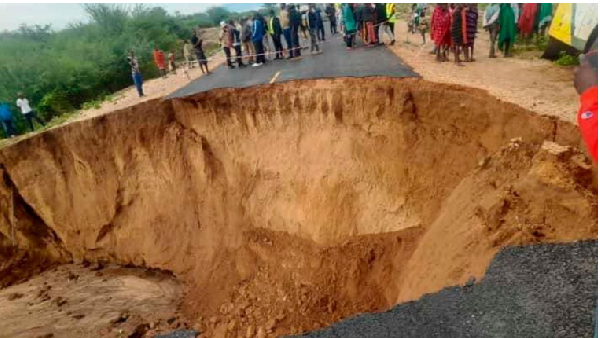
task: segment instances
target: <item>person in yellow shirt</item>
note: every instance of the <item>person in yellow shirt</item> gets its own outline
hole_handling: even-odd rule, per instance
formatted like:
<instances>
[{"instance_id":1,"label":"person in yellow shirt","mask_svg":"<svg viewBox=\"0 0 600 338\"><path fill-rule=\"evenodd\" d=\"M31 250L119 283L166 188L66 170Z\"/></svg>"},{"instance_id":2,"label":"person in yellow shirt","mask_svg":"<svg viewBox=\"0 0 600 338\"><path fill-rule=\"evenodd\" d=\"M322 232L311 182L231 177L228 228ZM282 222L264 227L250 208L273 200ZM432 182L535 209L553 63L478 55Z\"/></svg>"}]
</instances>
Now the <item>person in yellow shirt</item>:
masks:
<instances>
[{"instance_id":1,"label":"person in yellow shirt","mask_svg":"<svg viewBox=\"0 0 600 338\"><path fill-rule=\"evenodd\" d=\"M390 45L394 45L395 41L395 35L394 31L396 19L395 14L395 4L393 3L387 3L385 4L386 10L386 15L385 30L386 34L390 39Z\"/></svg>"}]
</instances>

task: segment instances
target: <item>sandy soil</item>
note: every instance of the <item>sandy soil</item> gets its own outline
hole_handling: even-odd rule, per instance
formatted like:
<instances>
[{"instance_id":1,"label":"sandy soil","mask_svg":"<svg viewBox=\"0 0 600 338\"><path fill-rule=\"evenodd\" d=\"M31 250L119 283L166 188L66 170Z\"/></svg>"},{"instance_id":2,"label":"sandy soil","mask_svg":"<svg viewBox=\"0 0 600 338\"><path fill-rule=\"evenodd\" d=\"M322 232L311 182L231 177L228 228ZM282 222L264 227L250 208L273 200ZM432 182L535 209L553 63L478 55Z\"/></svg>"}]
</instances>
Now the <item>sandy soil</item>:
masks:
<instances>
[{"instance_id":1,"label":"sandy soil","mask_svg":"<svg viewBox=\"0 0 600 338\"><path fill-rule=\"evenodd\" d=\"M427 34L427 43L423 46L420 34L408 34L406 23L401 23L396 29L398 43L390 48L426 80L437 82L456 84L483 89L499 99L517 104L524 108L543 115L556 116L563 120L575 123L579 100L578 96L573 86L573 68L555 66L549 61L539 58L540 53L528 53L511 58L499 57L495 59L488 58L489 50L489 34L480 28L475 44L475 63L463 63L464 67L457 67L452 62L438 63L430 52L434 47Z\"/></svg>"},{"instance_id":2,"label":"sandy soil","mask_svg":"<svg viewBox=\"0 0 600 338\"><path fill-rule=\"evenodd\" d=\"M104 267L98 264L84 265L67 264L55 268L32 278L26 282L0 290L0 317L2 321L1 337L11 338L34 337L129 337L135 331L145 331L167 325L176 321L174 316L181 292L181 285L169 274L136 268L124 268L112 266Z\"/></svg>"},{"instance_id":3,"label":"sandy soil","mask_svg":"<svg viewBox=\"0 0 600 338\"><path fill-rule=\"evenodd\" d=\"M290 82L239 89L220 89L170 101L155 100L47 132L0 149L0 234L0 247L16 244L21 250L34 251L51 262L100 261L170 270L186 286L182 310L188 320L210 337L272 336L318 328L358 312L382 310L398 302L482 276L493 254L506 245L580 240L597 237L597 196L589 183L593 175L590 163L577 148L581 139L574 124L530 112L512 103L503 102L478 89L414 79L346 78Z\"/></svg>"}]
</instances>

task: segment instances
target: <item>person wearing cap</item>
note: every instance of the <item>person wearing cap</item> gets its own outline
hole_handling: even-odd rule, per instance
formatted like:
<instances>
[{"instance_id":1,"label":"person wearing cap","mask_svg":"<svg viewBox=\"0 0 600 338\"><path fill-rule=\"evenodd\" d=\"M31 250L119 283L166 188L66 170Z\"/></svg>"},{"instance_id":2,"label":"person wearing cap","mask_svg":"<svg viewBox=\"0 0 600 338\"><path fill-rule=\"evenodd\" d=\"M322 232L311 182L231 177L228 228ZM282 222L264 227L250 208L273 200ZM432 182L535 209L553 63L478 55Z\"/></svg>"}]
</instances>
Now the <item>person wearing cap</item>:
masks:
<instances>
[{"instance_id":1,"label":"person wearing cap","mask_svg":"<svg viewBox=\"0 0 600 338\"><path fill-rule=\"evenodd\" d=\"M590 155L594 160L596 164L598 160L598 69L598 55L597 50L580 56L580 66L575 68L574 85L580 97L580 108L577 114L577 120L583 140Z\"/></svg>"},{"instance_id":2,"label":"person wearing cap","mask_svg":"<svg viewBox=\"0 0 600 338\"><path fill-rule=\"evenodd\" d=\"M20 108L23 115L29 124L32 132L34 128L33 122L36 121L43 126L45 125L43 121L38 117L35 112L30 106L30 104L23 92L19 92L17 102L16 100L16 105Z\"/></svg>"}]
</instances>

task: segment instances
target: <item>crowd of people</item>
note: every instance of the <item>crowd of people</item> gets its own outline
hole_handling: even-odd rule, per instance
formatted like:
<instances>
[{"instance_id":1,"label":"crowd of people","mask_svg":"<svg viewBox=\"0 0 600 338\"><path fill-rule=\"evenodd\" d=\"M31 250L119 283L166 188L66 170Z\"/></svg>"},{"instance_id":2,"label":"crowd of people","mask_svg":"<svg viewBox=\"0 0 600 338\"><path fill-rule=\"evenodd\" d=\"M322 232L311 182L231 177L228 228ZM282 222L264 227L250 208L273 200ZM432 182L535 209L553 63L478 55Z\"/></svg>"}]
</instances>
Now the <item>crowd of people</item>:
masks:
<instances>
[{"instance_id":1,"label":"crowd of people","mask_svg":"<svg viewBox=\"0 0 600 338\"><path fill-rule=\"evenodd\" d=\"M483 28L489 33L490 43L489 58L496 58L496 47L503 53L504 57L511 57L510 51L515 42L518 31L524 41L529 41L535 32L540 36L544 35L552 19L552 3L546 3L538 4L534 3L526 4L492 3L487 6L482 22ZM478 5L472 4L436 4L431 17L430 35L435 45L433 53L440 62L449 61L449 54L453 52L455 65L461 65L461 51L464 56L463 60L467 62L473 62L475 38L478 30L479 18ZM424 17L423 12L420 17Z\"/></svg>"},{"instance_id":2,"label":"crowd of people","mask_svg":"<svg viewBox=\"0 0 600 338\"><path fill-rule=\"evenodd\" d=\"M380 44L380 28L388 35L391 45L395 44L394 25L396 20L395 4L326 4L323 12L322 5L312 4L303 7L298 4L281 4L278 13L271 9L266 17L257 12L251 17L221 22L218 42L225 54L227 65L231 69L249 66L260 67L271 59L301 59L303 49L309 49L312 54L322 54L321 42L325 41L325 31L324 18L330 21L330 34L334 35L342 32L348 50L354 49L357 44L357 34L368 47ZM209 74L208 59L203 46L203 31L195 28L191 38L183 42L183 62L179 63L180 67L193 68L197 62L203 73ZM153 55L154 62L162 77L167 77L169 72L176 72L175 51L170 51L166 58L164 52L155 47ZM143 82L138 62L133 52L128 57L132 72L132 76L140 97L144 96L143 89Z\"/></svg>"}]
</instances>

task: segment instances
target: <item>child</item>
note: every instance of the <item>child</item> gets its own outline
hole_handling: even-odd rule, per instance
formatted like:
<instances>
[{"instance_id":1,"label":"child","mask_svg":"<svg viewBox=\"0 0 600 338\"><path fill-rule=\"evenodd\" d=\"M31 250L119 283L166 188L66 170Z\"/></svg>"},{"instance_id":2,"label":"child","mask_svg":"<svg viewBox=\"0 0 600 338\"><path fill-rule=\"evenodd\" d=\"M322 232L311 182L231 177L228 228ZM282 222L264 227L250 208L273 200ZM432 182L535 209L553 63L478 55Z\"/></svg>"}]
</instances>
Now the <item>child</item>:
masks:
<instances>
[{"instance_id":1,"label":"child","mask_svg":"<svg viewBox=\"0 0 600 338\"><path fill-rule=\"evenodd\" d=\"M425 13L421 11L419 25L419 30L422 36L423 42L423 44L426 44L426 32L428 27L427 23L425 19Z\"/></svg>"},{"instance_id":2,"label":"child","mask_svg":"<svg viewBox=\"0 0 600 338\"><path fill-rule=\"evenodd\" d=\"M155 47L153 57L154 57L154 61L156 65L159 70L162 77L166 78L165 64L165 60L163 52L158 49L158 47Z\"/></svg>"}]
</instances>

